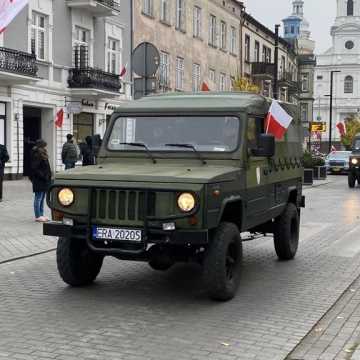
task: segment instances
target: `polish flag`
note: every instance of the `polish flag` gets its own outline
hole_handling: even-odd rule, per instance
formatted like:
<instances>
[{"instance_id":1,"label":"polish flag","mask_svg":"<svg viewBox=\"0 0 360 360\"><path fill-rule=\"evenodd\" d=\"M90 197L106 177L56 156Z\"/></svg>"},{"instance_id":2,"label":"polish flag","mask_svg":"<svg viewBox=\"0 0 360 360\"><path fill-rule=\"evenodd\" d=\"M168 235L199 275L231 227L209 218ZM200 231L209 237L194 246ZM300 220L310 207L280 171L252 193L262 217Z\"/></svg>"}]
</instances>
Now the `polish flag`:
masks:
<instances>
[{"instance_id":1,"label":"polish flag","mask_svg":"<svg viewBox=\"0 0 360 360\"><path fill-rule=\"evenodd\" d=\"M123 66L120 72L119 76L122 77L126 74L128 65L127 63L125 66Z\"/></svg>"},{"instance_id":2,"label":"polish flag","mask_svg":"<svg viewBox=\"0 0 360 360\"><path fill-rule=\"evenodd\" d=\"M0 35L16 16L24 7L28 4L29 0L0 0Z\"/></svg>"},{"instance_id":3,"label":"polish flag","mask_svg":"<svg viewBox=\"0 0 360 360\"><path fill-rule=\"evenodd\" d=\"M282 139L291 123L293 119L280 105L277 101L273 100L269 110L269 112L265 120L265 126L267 134L273 134L276 139Z\"/></svg>"},{"instance_id":4,"label":"polish flag","mask_svg":"<svg viewBox=\"0 0 360 360\"><path fill-rule=\"evenodd\" d=\"M62 128L63 124L64 116L64 111L65 110L61 109L57 112L55 122L55 126L59 128Z\"/></svg>"},{"instance_id":5,"label":"polish flag","mask_svg":"<svg viewBox=\"0 0 360 360\"><path fill-rule=\"evenodd\" d=\"M344 123L342 122L340 122L336 125L338 129L340 134L342 137L346 135L346 128Z\"/></svg>"}]
</instances>

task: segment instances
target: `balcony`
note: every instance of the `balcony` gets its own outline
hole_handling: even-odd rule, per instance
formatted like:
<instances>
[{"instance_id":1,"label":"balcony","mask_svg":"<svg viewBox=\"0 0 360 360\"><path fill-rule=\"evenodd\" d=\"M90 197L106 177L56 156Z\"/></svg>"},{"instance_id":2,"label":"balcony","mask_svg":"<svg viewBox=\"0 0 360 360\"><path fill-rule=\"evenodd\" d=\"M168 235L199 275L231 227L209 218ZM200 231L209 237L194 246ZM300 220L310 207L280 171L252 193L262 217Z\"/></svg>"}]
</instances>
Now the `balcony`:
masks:
<instances>
[{"instance_id":1,"label":"balcony","mask_svg":"<svg viewBox=\"0 0 360 360\"><path fill-rule=\"evenodd\" d=\"M67 0L67 5L72 8L76 8L82 10L86 10L90 12L94 16L100 17L115 16L119 14L120 10L120 4L119 0Z\"/></svg>"},{"instance_id":2,"label":"balcony","mask_svg":"<svg viewBox=\"0 0 360 360\"><path fill-rule=\"evenodd\" d=\"M272 80L274 77L275 67L275 63L270 63L259 62L255 63L252 63L252 76L257 79L264 80Z\"/></svg>"},{"instance_id":3,"label":"balcony","mask_svg":"<svg viewBox=\"0 0 360 360\"><path fill-rule=\"evenodd\" d=\"M38 69L36 65L36 59L35 55L20 51L6 48L0 47L0 83L4 85L29 84L37 80L37 73Z\"/></svg>"},{"instance_id":4,"label":"balcony","mask_svg":"<svg viewBox=\"0 0 360 360\"><path fill-rule=\"evenodd\" d=\"M281 72L279 76L279 85L282 86L287 87L290 89L294 89L292 90L297 91L298 89L298 83L295 79L294 81L294 76L292 73L288 72Z\"/></svg>"},{"instance_id":5,"label":"balcony","mask_svg":"<svg viewBox=\"0 0 360 360\"><path fill-rule=\"evenodd\" d=\"M120 95L121 83L119 76L114 74L103 71L103 70L88 67L86 68L74 68L69 71L68 85L72 90L72 94L82 96L105 97L115 97Z\"/></svg>"}]
</instances>

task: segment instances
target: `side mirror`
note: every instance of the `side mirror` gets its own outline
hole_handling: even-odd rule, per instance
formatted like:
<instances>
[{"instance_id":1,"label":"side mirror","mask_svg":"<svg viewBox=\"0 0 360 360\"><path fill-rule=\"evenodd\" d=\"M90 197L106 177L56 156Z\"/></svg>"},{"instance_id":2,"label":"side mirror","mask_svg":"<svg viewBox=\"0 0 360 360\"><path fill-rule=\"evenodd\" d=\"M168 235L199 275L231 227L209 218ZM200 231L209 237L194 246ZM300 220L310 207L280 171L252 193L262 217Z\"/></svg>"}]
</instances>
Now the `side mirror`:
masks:
<instances>
[{"instance_id":1,"label":"side mirror","mask_svg":"<svg viewBox=\"0 0 360 360\"><path fill-rule=\"evenodd\" d=\"M273 135L269 134L260 134L259 138L258 139L258 148L252 150L253 155L257 157L273 157L275 154L275 138Z\"/></svg>"}]
</instances>

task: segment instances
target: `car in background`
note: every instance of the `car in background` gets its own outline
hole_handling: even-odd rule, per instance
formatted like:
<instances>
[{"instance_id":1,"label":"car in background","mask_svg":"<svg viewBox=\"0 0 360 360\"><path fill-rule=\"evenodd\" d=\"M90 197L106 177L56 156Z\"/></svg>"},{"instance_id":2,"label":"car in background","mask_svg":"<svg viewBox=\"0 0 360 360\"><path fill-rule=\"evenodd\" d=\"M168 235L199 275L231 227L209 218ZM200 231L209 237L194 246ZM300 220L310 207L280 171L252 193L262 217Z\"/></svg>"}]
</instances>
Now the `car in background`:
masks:
<instances>
[{"instance_id":1,"label":"car in background","mask_svg":"<svg viewBox=\"0 0 360 360\"><path fill-rule=\"evenodd\" d=\"M349 169L349 161L351 153L351 151L333 151L327 156L325 160L325 164L329 173L335 174L348 173Z\"/></svg>"}]
</instances>

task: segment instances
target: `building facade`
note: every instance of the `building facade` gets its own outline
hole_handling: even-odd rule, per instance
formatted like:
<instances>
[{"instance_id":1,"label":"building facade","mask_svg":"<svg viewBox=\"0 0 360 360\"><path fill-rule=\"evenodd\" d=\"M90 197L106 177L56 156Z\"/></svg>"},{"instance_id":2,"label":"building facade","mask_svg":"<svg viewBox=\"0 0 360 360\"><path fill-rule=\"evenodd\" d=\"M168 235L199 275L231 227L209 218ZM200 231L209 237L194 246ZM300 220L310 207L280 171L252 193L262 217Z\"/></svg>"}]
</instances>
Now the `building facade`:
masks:
<instances>
[{"instance_id":1,"label":"building facade","mask_svg":"<svg viewBox=\"0 0 360 360\"><path fill-rule=\"evenodd\" d=\"M134 47L145 41L155 45L160 53L160 67L157 74L157 88L161 91L199 91L204 81L211 90L227 91L231 89L233 79L239 74L240 58L240 26L242 6L238 1L230 0L134 0Z\"/></svg>"},{"instance_id":2,"label":"building facade","mask_svg":"<svg viewBox=\"0 0 360 360\"><path fill-rule=\"evenodd\" d=\"M318 61L315 76L315 97L314 116L322 121L327 122L329 130L330 109L329 97L330 91L330 82L331 72L335 70L333 88L334 96L332 130L332 142L338 147L340 147L340 134L336 127L337 123L342 122L349 117L354 116L358 116L360 112L360 66L359 62L360 42L360 27L359 23L360 15L360 0L337 0L337 14L334 25L331 29L331 33L333 44L329 50L317 57ZM325 149L327 148L329 140L329 131L323 137L322 142Z\"/></svg>"},{"instance_id":3,"label":"building facade","mask_svg":"<svg viewBox=\"0 0 360 360\"><path fill-rule=\"evenodd\" d=\"M5 166L6 177L15 178L30 174L30 152L36 139L43 138L48 144L51 166L54 171L61 169L61 148L67 133L73 133L78 143L83 142L86 136L95 134L104 135L108 116L114 108L130 97L129 85L130 75L126 74L120 82L119 74L123 66L130 63L130 7L111 0L76 0L61 1L41 0L30 0L29 4L13 21L0 38L0 142L5 143L10 153L10 162ZM57 129L54 121L60 109L65 111L63 126Z\"/></svg>"}]
</instances>

